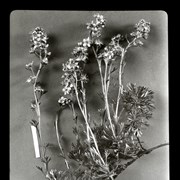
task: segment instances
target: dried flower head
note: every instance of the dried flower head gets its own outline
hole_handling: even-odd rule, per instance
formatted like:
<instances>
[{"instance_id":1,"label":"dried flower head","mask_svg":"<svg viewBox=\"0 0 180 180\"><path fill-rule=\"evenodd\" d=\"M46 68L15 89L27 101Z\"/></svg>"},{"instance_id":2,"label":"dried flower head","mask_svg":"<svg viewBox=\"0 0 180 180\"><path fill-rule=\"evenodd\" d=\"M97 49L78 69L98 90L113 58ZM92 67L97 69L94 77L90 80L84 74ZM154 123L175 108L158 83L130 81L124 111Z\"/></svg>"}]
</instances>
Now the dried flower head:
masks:
<instances>
[{"instance_id":1,"label":"dried flower head","mask_svg":"<svg viewBox=\"0 0 180 180\"><path fill-rule=\"evenodd\" d=\"M48 39L47 35L43 29L44 28L38 27L37 27L29 34L31 34L31 38L30 41L32 42L31 47L31 48L30 52L33 53L36 51L41 51L39 50L48 49L46 48L50 45L47 44L47 39Z\"/></svg>"},{"instance_id":2,"label":"dried flower head","mask_svg":"<svg viewBox=\"0 0 180 180\"><path fill-rule=\"evenodd\" d=\"M90 48L91 43L90 39L86 38L88 39L84 39L82 44L82 42L79 42L77 47L75 47L72 53L75 57L75 61L81 62L80 61L86 62L88 54L87 52L88 48L89 46Z\"/></svg>"},{"instance_id":3,"label":"dried flower head","mask_svg":"<svg viewBox=\"0 0 180 180\"><path fill-rule=\"evenodd\" d=\"M74 71L78 71L80 67L78 63L79 62L77 62L72 58L71 58L64 64L63 62L63 70L64 72L68 71L72 71L70 72Z\"/></svg>"},{"instance_id":4,"label":"dried flower head","mask_svg":"<svg viewBox=\"0 0 180 180\"><path fill-rule=\"evenodd\" d=\"M89 37L85 39L83 39L83 46L86 47L90 47L92 42Z\"/></svg>"},{"instance_id":5,"label":"dried flower head","mask_svg":"<svg viewBox=\"0 0 180 180\"><path fill-rule=\"evenodd\" d=\"M135 36L137 38L141 38L141 37L145 39L147 39L149 35L150 31L150 22L147 22L143 19L142 19L135 25L135 29L136 31L131 33L131 36Z\"/></svg>"},{"instance_id":6,"label":"dried flower head","mask_svg":"<svg viewBox=\"0 0 180 180\"><path fill-rule=\"evenodd\" d=\"M121 54L122 50L122 48L120 44L120 41L122 37L119 33L118 35L112 38L111 41L108 46L105 47L103 52L97 56L101 59L102 57L104 61L107 62L111 60L115 60L116 56L119 56Z\"/></svg>"},{"instance_id":7,"label":"dried flower head","mask_svg":"<svg viewBox=\"0 0 180 180\"><path fill-rule=\"evenodd\" d=\"M67 105L71 102L71 100L63 96L60 98L59 98L58 102L60 106L64 106Z\"/></svg>"},{"instance_id":8,"label":"dried flower head","mask_svg":"<svg viewBox=\"0 0 180 180\"><path fill-rule=\"evenodd\" d=\"M93 16L95 17L95 21L91 21L91 23L87 23L87 30L88 28L91 32L92 37L100 37L101 35L101 29L105 27L105 23L106 21L103 16L104 15L96 14Z\"/></svg>"},{"instance_id":9,"label":"dried flower head","mask_svg":"<svg viewBox=\"0 0 180 180\"><path fill-rule=\"evenodd\" d=\"M69 81L65 83L65 82L64 80L62 84L64 85L64 86L62 90L64 93L64 95L67 95L71 93L74 88L73 84Z\"/></svg>"},{"instance_id":10,"label":"dried flower head","mask_svg":"<svg viewBox=\"0 0 180 180\"><path fill-rule=\"evenodd\" d=\"M98 39L97 38L94 42L95 45L100 47L101 46L103 45L102 41L101 41Z\"/></svg>"}]
</instances>

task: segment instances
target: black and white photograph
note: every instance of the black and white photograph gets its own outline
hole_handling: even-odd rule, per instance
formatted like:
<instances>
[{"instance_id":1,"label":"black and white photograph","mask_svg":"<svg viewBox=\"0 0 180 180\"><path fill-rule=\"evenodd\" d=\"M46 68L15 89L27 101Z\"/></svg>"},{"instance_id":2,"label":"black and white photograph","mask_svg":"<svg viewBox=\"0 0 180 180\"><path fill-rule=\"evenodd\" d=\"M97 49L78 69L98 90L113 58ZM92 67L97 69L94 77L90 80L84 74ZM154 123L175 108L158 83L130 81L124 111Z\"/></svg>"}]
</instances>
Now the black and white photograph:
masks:
<instances>
[{"instance_id":1,"label":"black and white photograph","mask_svg":"<svg viewBox=\"0 0 180 180\"><path fill-rule=\"evenodd\" d=\"M168 14L162 10L111 11L63 10L13 10L10 15L10 180L116 180L169 180L169 136L168 57Z\"/></svg>"}]
</instances>

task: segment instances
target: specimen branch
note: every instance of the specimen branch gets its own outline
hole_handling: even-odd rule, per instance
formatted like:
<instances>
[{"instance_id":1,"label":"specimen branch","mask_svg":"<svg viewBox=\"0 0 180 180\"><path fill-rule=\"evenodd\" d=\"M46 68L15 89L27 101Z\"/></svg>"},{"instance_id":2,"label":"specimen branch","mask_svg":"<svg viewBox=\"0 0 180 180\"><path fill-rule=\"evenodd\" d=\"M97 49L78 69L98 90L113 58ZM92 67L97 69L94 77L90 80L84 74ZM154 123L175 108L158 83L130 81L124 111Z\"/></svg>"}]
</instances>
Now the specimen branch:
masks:
<instances>
[{"instance_id":1,"label":"specimen branch","mask_svg":"<svg viewBox=\"0 0 180 180\"><path fill-rule=\"evenodd\" d=\"M118 114L119 106L121 95L123 92L122 76L123 72L123 64L125 53L124 49L122 49L121 57L120 61L119 70L119 77L118 75L119 81L118 93L116 107L114 118L117 123L118 120Z\"/></svg>"},{"instance_id":2,"label":"specimen branch","mask_svg":"<svg viewBox=\"0 0 180 180\"><path fill-rule=\"evenodd\" d=\"M96 52L93 46L92 47L93 51L97 62L98 64L100 76L101 78L102 90L104 97L105 103L105 107L107 114L111 129L114 137L115 137L115 133L114 128L112 122L112 118L111 118L109 105L108 98L108 91L110 78L111 66L113 65L110 65L109 70L108 72L108 62L105 62L105 69L104 76L103 78L102 71L101 60L99 60Z\"/></svg>"},{"instance_id":3,"label":"specimen branch","mask_svg":"<svg viewBox=\"0 0 180 180\"><path fill-rule=\"evenodd\" d=\"M64 159L67 169L71 168L69 166L68 160L67 160L63 149L61 143L60 139L61 139L60 135L59 134L59 127L58 129L59 122L59 118L60 114L59 111L56 115L55 124L55 129L58 143L62 156Z\"/></svg>"},{"instance_id":4,"label":"specimen branch","mask_svg":"<svg viewBox=\"0 0 180 180\"><path fill-rule=\"evenodd\" d=\"M137 160L143 156L143 155L151 153L153 150L160 148L164 146L169 145L169 143L163 143L165 144L161 144L153 147L146 150L141 151L137 156L137 157L125 164L123 169L121 169L120 173L126 169L126 168L132 164Z\"/></svg>"},{"instance_id":5,"label":"specimen branch","mask_svg":"<svg viewBox=\"0 0 180 180\"><path fill-rule=\"evenodd\" d=\"M90 135L91 135L96 148L95 150L97 151L97 155L98 155L103 164L105 164L105 163L100 153L96 139L89 124L88 119L87 111L86 102L85 91L83 91L83 97L84 101L82 101L82 106L79 98L78 87L76 86L78 86L77 82L78 82L77 74L75 72L75 82L76 80L74 87L77 101L82 114L84 118L87 130L87 138L90 143L90 138L91 140Z\"/></svg>"},{"instance_id":6,"label":"specimen branch","mask_svg":"<svg viewBox=\"0 0 180 180\"><path fill-rule=\"evenodd\" d=\"M41 127L41 117L40 110L39 101L37 97L36 90L37 81L42 68L42 63L40 63L39 66L38 70L35 76L35 81L33 86L33 90L36 106L36 110L39 126L39 133L41 142L42 142Z\"/></svg>"}]
</instances>

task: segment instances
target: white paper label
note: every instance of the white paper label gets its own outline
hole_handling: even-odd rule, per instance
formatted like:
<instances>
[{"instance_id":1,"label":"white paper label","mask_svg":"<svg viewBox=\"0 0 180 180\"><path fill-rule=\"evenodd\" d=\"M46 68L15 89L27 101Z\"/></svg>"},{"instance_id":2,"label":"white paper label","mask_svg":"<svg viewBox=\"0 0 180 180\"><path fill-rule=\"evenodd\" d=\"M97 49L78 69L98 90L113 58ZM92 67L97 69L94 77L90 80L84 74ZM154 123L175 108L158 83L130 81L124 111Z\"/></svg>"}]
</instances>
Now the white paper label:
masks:
<instances>
[{"instance_id":1,"label":"white paper label","mask_svg":"<svg viewBox=\"0 0 180 180\"><path fill-rule=\"evenodd\" d=\"M35 157L38 158L40 157L39 143L38 140L37 130L35 126L31 125L31 128L33 140L35 153Z\"/></svg>"}]
</instances>

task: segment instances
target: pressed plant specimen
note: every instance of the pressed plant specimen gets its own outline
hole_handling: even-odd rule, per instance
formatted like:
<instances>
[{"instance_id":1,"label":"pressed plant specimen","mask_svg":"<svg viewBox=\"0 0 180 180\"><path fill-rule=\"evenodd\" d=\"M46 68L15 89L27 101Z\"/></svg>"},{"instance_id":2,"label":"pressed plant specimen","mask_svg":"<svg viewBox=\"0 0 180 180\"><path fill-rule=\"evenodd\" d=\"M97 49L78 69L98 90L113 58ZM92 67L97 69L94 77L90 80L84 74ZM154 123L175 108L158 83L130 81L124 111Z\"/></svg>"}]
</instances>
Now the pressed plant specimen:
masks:
<instances>
[{"instance_id":1,"label":"pressed plant specimen","mask_svg":"<svg viewBox=\"0 0 180 180\"><path fill-rule=\"evenodd\" d=\"M143 46L143 39L147 41L150 31L150 23L142 19L136 24L133 31L129 34L118 34L110 39L109 44L104 44L101 39L102 31L106 24L106 21L102 14L94 14L94 20L87 24L88 37L79 42L72 52L73 57L63 64L62 89L64 96L60 97L58 101L60 107L55 120L55 127L57 139L61 157L63 158L67 168L65 171L59 170L48 169L48 164L50 159L45 153L48 145L43 145L40 128L40 99L45 91L37 80L41 70L48 62L48 57L50 54L47 50L47 36L42 28L36 28L32 34L32 45L31 52L35 54L40 60L39 68L36 74L33 69L33 62L25 66L31 71L32 75L27 81L33 83L34 99L31 106L37 115L37 120L32 120L31 123L36 129L39 135L40 145L40 152L38 156L44 164L45 168L37 167L42 171L46 178L51 180L68 179L76 180L77 179L91 180L96 179L114 179L123 171L142 156L151 152L156 149L169 144L167 143L163 144L147 149L143 145L141 138L143 134L143 130L149 125L149 121L153 114L153 110L155 109L153 100L154 92L148 88L143 86L138 86L132 83L123 84L123 78L125 67L127 62L126 55L131 47L132 48ZM98 109L99 119L93 119L88 107L87 85L89 81L88 75L86 71L91 60L88 55L92 53L95 58L101 84L101 92L100 96L104 105ZM61 112L66 108L70 108L72 112L74 124L73 132L77 141L73 143L71 151L67 153L64 152L58 127L59 121L61 117ZM117 94L113 99L110 94L112 74L116 72L118 77ZM75 161L78 167L74 169L71 165L71 161ZM80 116L83 121L80 121Z\"/></svg>"},{"instance_id":2,"label":"pressed plant specimen","mask_svg":"<svg viewBox=\"0 0 180 180\"><path fill-rule=\"evenodd\" d=\"M48 164L51 158L47 156L46 155L46 149L48 145L43 143L41 132L41 110L40 112L41 97L47 92L46 90L42 88L42 84L39 80L39 76L42 70L48 63L48 59L52 52L48 52L48 46L49 46L47 42L48 38L46 33L42 28L38 27L37 27L29 34L31 34L30 43L31 41L31 46L30 53L34 54L39 60L38 65L34 64L34 62L33 61L25 66L27 70L31 72L31 76L27 79L26 83L31 83L33 88L33 94L34 98L31 102L31 108L35 114L36 115L36 119L32 119L30 123L31 125L32 132L34 144L36 158L40 158L44 165L45 171L41 171L44 172L45 176L48 176L49 172L48 168ZM41 170L40 166L38 168Z\"/></svg>"}]
</instances>

